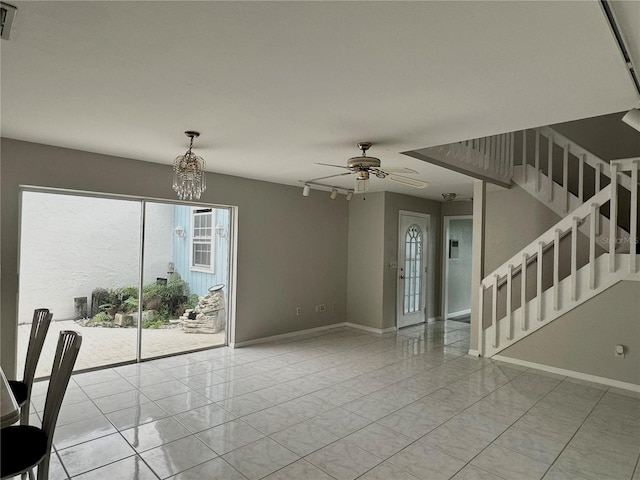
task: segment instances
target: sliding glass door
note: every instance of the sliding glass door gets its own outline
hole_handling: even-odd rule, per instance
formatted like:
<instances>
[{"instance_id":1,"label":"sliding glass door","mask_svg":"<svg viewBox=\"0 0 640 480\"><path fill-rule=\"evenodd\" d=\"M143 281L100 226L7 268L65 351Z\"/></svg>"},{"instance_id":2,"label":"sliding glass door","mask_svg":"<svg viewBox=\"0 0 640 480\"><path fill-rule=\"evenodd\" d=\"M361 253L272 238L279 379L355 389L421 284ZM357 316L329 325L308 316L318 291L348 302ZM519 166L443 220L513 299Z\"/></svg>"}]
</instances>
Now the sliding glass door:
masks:
<instances>
[{"instance_id":1,"label":"sliding glass door","mask_svg":"<svg viewBox=\"0 0 640 480\"><path fill-rule=\"evenodd\" d=\"M136 331L125 327L118 321L118 313L128 309L140 275L140 252L141 206L139 201L26 191L22 195L21 212L18 341L18 373L23 370L33 311L37 308L49 308L54 314L38 366L37 377L49 375L59 330L75 330L83 332L83 343L76 365L77 370L136 360Z\"/></svg>"},{"instance_id":2,"label":"sliding glass door","mask_svg":"<svg viewBox=\"0 0 640 480\"><path fill-rule=\"evenodd\" d=\"M65 329L81 331L83 343L75 370L94 368L226 344L231 212L229 208L176 204L25 189L22 193L21 208L18 350L18 371L23 370L33 310L37 308L49 308L54 314L37 372L38 377L49 375L58 332Z\"/></svg>"},{"instance_id":3,"label":"sliding glass door","mask_svg":"<svg viewBox=\"0 0 640 480\"><path fill-rule=\"evenodd\" d=\"M227 319L226 296L228 280L230 213L228 208L220 208L145 202L144 257L142 328L142 359L194 349L225 344Z\"/></svg>"}]
</instances>

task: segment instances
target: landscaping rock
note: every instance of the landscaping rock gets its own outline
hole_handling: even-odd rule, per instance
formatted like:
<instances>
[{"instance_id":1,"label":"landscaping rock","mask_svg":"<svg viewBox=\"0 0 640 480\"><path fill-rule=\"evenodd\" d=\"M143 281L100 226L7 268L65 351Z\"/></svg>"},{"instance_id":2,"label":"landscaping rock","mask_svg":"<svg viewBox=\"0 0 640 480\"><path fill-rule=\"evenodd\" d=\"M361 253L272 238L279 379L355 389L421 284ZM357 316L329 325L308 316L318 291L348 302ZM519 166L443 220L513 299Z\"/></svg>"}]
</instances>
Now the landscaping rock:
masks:
<instances>
[{"instance_id":1,"label":"landscaping rock","mask_svg":"<svg viewBox=\"0 0 640 480\"><path fill-rule=\"evenodd\" d=\"M221 285L211 288L205 296L199 298L198 305L193 309L186 310L180 318L182 328L185 333L219 333L225 329L226 319L226 314L224 298L224 292Z\"/></svg>"}]
</instances>

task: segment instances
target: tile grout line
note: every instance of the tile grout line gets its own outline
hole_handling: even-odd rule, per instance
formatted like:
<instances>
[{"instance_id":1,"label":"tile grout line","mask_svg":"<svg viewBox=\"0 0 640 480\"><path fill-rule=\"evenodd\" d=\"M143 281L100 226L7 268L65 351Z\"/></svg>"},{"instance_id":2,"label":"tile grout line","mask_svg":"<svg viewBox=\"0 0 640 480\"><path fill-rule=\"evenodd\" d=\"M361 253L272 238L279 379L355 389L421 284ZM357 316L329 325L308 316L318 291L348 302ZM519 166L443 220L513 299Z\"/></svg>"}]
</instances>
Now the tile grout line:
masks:
<instances>
[{"instance_id":1,"label":"tile grout line","mask_svg":"<svg viewBox=\"0 0 640 480\"><path fill-rule=\"evenodd\" d=\"M544 478L554 465L559 458L569 445L573 439L593 412L604 396L609 389L608 388L603 391L598 400L590 410L583 420L580 425L565 444L554 460L545 472L542 478ZM571 473L578 473L576 472L568 472Z\"/></svg>"},{"instance_id":2,"label":"tile grout line","mask_svg":"<svg viewBox=\"0 0 640 480\"><path fill-rule=\"evenodd\" d=\"M311 338L321 338L317 336L302 340L292 340L278 345L285 346L290 343L293 348L281 351L277 348L261 350L255 356L248 351L244 354L239 356L229 355L217 355L213 358L208 358L204 355L199 355L192 360L180 365L163 364L163 368L156 367L171 377L168 381L175 380L186 386L188 392L194 392L204 396L210 403L205 405L214 405L223 410L228 411L220 404L228 400L249 394L260 395L260 391L279 386L284 386L290 382L295 385L296 381L312 380L316 374L322 382L328 381L327 385L307 391L307 387L296 393L292 397L282 401L277 401L261 409L233 418L246 423L243 418L254 413L262 412L269 408L280 407L284 404L307 396L311 396L320 391L336 387L359 379L366 382L371 379L380 378L382 385L372 391L366 390L350 390L353 392L357 392L358 396L338 405L333 405L328 411L338 408L343 408L346 404L371 395L438 368L453 364L455 367L457 361L466 357L465 353L455 353L456 344L463 342L463 338L449 344L432 346L426 341L420 344L419 352L415 352L415 344L410 342L409 351L405 351L407 346L402 344L417 337L413 335L377 336L364 334L356 336L336 336L332 339L328 332L322 336L322 341L317 344ZM246 380L256 379L268 372L274 372L282 368L290 368L293 373L297 368L304 367L298 371L295 377L279 379L274 384L267 387L262 386L255 389L251 388L248 392L224 398L216 402L202 392L200 388L193 388L182 380L202 374L216 374L216 372L227 371L233 372L236 366L240 376L231 375L227 376L218 375L226 381L217 384L209 385L203 388L223 384L232 385L236 382L242 382ZM404 404L376 420L372 420L366 417L368 424L332 442L317 449L303 457L293 452L299 459L269 474L269 475L285 468L302 459L308 462L307 457L317 451L343 440L350 442L346 438L376 423L382 419L396 413L400 410L416 403L439 391L444 389L461 380L486 369L490 366L501 367L498 363L492 361L484 363L479 363L476 369L455 376L440 387L426 393L408 404ZM512 378L494 388L454 415L439 423L424 434L399 450L396 454L418 442L434 430L471 408L489 396L523 376L527 372L537 372L530 368L519 372ZM187 374L190 366L219 360L226 362L226 366L188 375L183 378L165 372L170 369L184 367ZM494 444L502 435L525 415L546 398L561 385L566 382L567 377L563 377L554 387L536 401L483 449L466 463L455 475L470 464L474 459L490 446ZM593 412L609 390L605 388L596 402L586 415L571 437L556 456L543 475L546 475ZM309 417L305 415L302 420L263 437L271 440L289 451L287 447L270 436L291 427L318 417L328 410L324 410ZM254 371L251 367L270 360L277 360L280 356L281 360L287 360L282 367L278 366L274 369L267 369L260 371ZM321 375L335 369L340 370L353 363L356 368L348 371L349 377L335 381L342 376L337 375L333 377L329 375L322 377ZM111 422L97 405L96 400L110 395L93 398L88 396L83 386L77 384L78 387L116 430L128 445L130 445L116 426ZM428 332L425 325L425 331L421 333L418 339L426 340L427 333L432 333L432 336L443 338L447 333L458 331L463 329L456 329L447 331L445 327L436 332ZM313 357L302 360L296 359L296 352L300 353L310 346L313 350ZM167 418L174 418L179 424L185 426L173 414L165 410L156 402L174 395L168 395L158 399L149 401L167 413ZM131 385L133 390L142 393L139 387L135 385L116 368L112 368L117 375ZM194 433L187 429L190 433L185 438L196 436L199 441L216 454L218 458L225 460L210 447ZM392 457L382 458L378 457L381 461L359 476L365 475ZM410 361L421 358L428 361L429 365L417 373L422 363ZM435 352L440 356L437 364L430 364L431 360L428 354ZM375 368L365 369L361 368L367 361L371 361ZM328 348L337 340L346 340L334 349ZM64 472L68 475L66 468L62 461L57 449L55 450ZM355 350L356 354L351 355L344 352L345 348ZM389 383L387 379L392 378L394 374L398 376L399 380ZM364 451L377 457L377 455L358 445L353 444ZM468 369L468 364L459 361L460 368ZM352 344L348 340L358 339L365 340ZM191 465L186 470L202 465L207 462L203 462L196 465ZM141 454L136 451L132 456L136 456L142 461ZM431 447L448 455L446 451L440 450L437 446ZM139 426L158 421L153 419ZM446 353L447 347L452 347L451 353ZM527 454L523 454L531 459L539 460ZM635 471L640 467L637 459ZM389 342L390 338L395 338L395 342ZM224 422L211 428L228 423ZM393 353L398 353L395 359ZM412 375L405 375L410 371ZM358 373L352 376L353 371ZM121 459L107 465L123 460ZM248 366L244 370L242 366ZM344 388L350 388L347 384ZM402 385L396 388L404 388ZM357 412L350 412L357 415Z\"/></svg>"}]
</instances>

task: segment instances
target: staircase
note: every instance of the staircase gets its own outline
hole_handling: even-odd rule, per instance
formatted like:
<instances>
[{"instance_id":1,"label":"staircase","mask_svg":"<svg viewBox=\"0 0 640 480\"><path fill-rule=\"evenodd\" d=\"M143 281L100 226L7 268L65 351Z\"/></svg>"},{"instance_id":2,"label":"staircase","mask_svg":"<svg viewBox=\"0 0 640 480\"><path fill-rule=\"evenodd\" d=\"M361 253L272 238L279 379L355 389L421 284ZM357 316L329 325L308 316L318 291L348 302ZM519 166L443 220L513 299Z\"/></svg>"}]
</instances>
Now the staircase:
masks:
<instances>
[{"instance_id":1,"label":"staircase","mask_svg":"<svg viewBox=\"0 0 640 480\"><path fill-rule=\"evenodd\" d=\"M530 132L524 131L521 138L522 154L519 165L513 167L512 181L537 199L561 217L566 215L585 202L585 184L588 190L597 193L605 186L610 184L611 176L611 167L609 163L592 154L570 140L548 127L543 127ZM600 247L607 249L604 237L600 235L601 231L609 232L609 217L601 213L596 226L597 242ZM628 224L626 230L619 226L617 233L618 242L616 249L619 253L628 252L629 244ZM620 186L630 192L631 178L625 174L618 177ZM576 178L570 179L570 158L578 165L577 172L573 172ZM546 158L542 158L541 139L546 142ZM562 150L562 159L554 159L554 150ZM588 236L587 224L582 224L579 229ZM527 138L534 144L533 151L528 151ZM554 169L554 161L558 162L562 169ZM549 171L555 172L553 181L549 175ZM573 191L568 186L573 182ZM540 163L546 167L543 171ZM592 171L590 175L585 169Z\"/></svg>"},{"instance_id":2,"label":"staircase","mask_svg":"<svg viewBox=\"0 0 640 480\"><path fill-rule=\"evenodd\" d=\"M504 151L506 157L496 160L504 173L510 173L512 180L563 218L555 225L482 280L479 297L480 327L478 333L478 352L489 358L624 279L640 281L637 226L638 222L638 173L640 158L618 160L608 163L551 129L545 127L512 135ZM476 140L463 143L459 149L467 150L484 143Z\"/></svg>"}]
</instances>

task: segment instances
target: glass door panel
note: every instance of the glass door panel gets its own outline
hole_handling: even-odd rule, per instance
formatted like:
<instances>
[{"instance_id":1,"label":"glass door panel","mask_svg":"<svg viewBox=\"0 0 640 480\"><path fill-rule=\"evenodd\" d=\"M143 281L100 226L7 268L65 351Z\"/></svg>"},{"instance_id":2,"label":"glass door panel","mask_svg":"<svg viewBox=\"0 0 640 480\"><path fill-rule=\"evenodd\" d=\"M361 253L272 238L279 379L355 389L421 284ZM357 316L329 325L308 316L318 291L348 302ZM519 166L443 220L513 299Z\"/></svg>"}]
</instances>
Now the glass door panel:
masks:
<instances>
[{"instance_id":1,"label":"glass door panel","mask_svg":"<svg viewBox=\"0 0 640 480\"><path fill-rule=\"evenodd\" d=\"M79 370L135 360L136 356L137 330L129 314L137 309L137 288L139 280L141 212L141 205L139 201L92 197L46 192L23 191L21 201L20 270L18 309L18 376L23 372L33 312L37 308L49 308L53 313L53 318L38 365L36 377L49 376L59 331L68 329L78 331L84 336L75 370Z\"/></svg>"},{"instance_id":2,"label":"glass door panel","mask_svg":"<svg viewBox=\"0 0 640 480\"><path fill-rule=\"evenodd\" d=\"M226 328L227 320L226 297L228 278L230 212L228 208L199 207L164 203L144 202L145 215L144 228L144 253L142 289L141 325L142 335L141 358L150 358L202 348L226 344Z\"/></svg>"}]
</instances>

